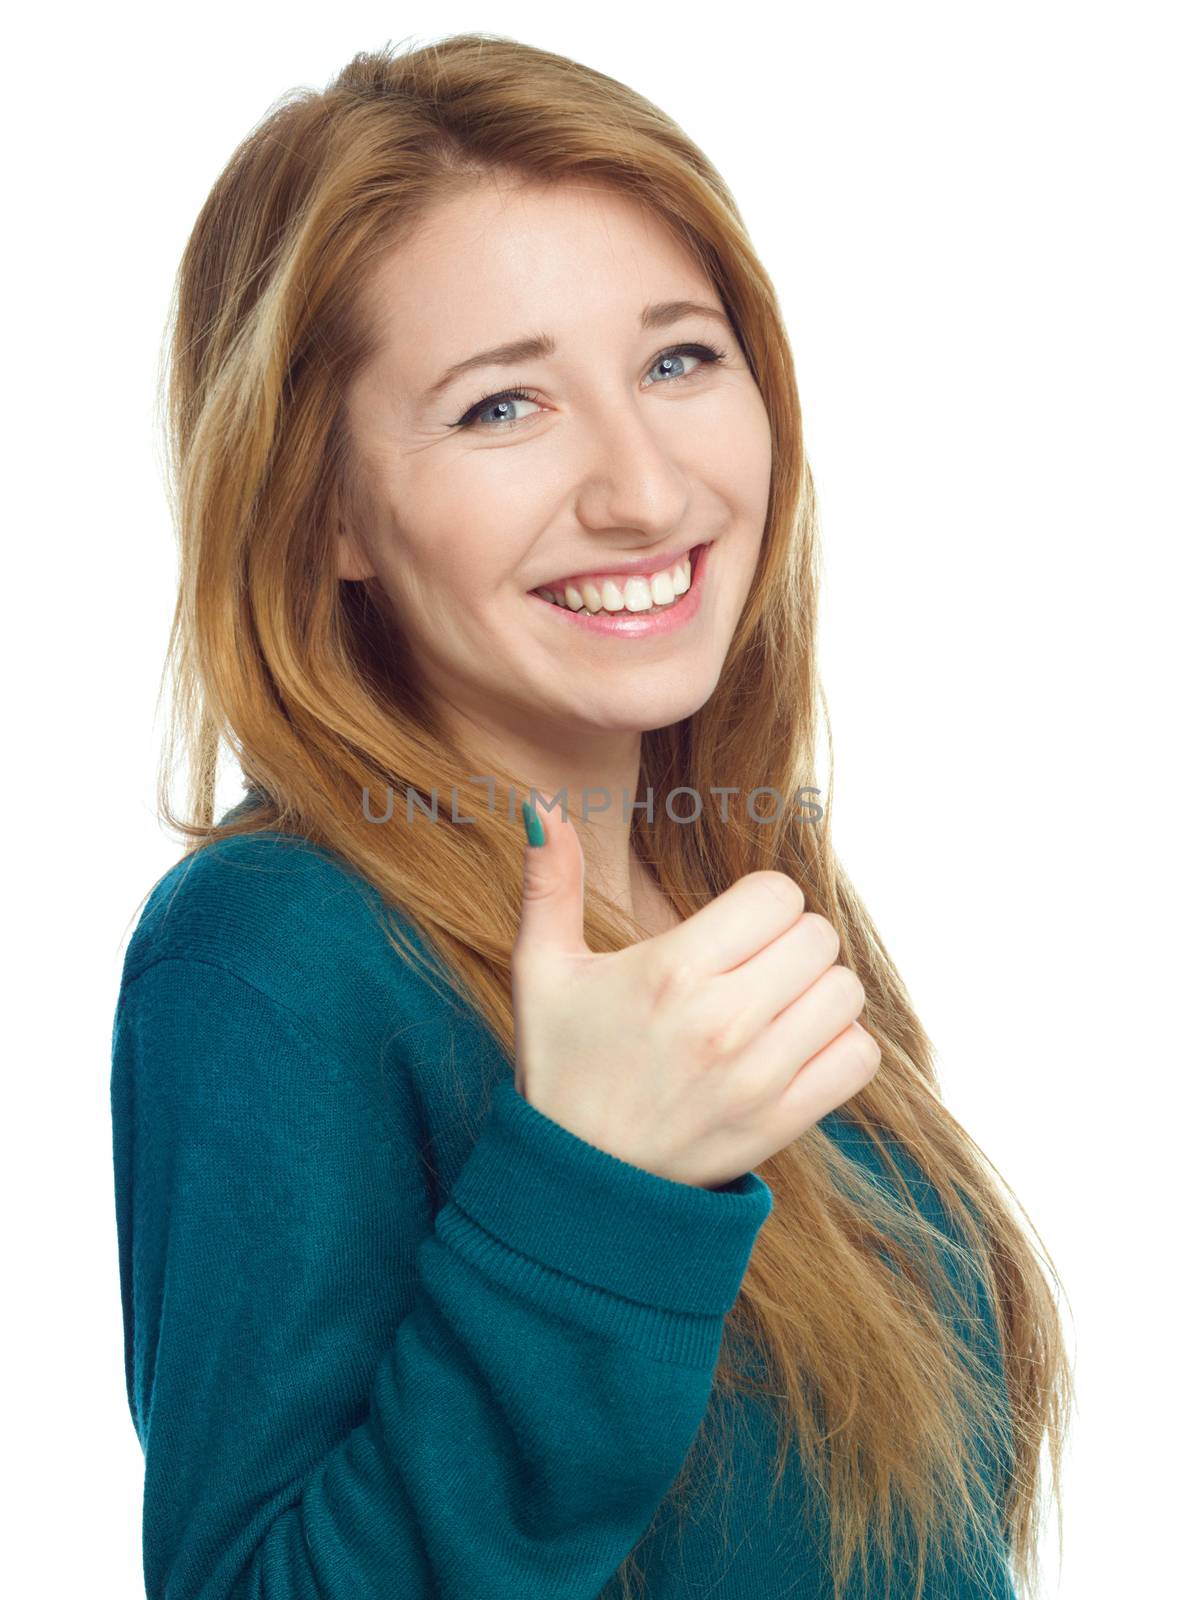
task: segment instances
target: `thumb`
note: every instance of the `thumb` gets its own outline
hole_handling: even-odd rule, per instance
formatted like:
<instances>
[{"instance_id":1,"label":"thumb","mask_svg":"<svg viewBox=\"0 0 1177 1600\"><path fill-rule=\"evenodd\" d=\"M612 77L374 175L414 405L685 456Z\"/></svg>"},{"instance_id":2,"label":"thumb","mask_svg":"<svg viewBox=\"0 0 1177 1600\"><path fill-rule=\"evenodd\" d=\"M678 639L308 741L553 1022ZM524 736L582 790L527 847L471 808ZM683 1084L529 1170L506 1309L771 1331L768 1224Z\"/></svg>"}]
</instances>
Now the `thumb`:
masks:
<instances>
[{"instance_id":1,"label":"thumb","mask_svg":"<svg viewBox=\"0 0 1177 1600\"><path fill-rule=\"evenodd\" d=\"M563 805L541 814L526 801L522 802L526 838L517 948L540 953L584 951L584 856L574 824L565 816Z\"/></svg>"}]
</instances>

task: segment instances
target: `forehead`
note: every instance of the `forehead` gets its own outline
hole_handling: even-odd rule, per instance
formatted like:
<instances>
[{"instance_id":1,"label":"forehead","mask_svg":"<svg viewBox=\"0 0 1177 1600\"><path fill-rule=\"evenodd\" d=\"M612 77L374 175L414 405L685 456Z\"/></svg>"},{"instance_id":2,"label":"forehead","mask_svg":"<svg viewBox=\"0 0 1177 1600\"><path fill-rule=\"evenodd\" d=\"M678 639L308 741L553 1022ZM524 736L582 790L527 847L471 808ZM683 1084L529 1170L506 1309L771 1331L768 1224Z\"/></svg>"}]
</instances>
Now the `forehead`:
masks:
<instances>
[{"instance_id":1,"label":"forehead","mask_svg":"<svg viewBox=\"0 0 1177 1600\"><path fill-rule=\"evenodd\" d=\"M640 308L654 299L693 298L719 303L705 274L667 224L636 201L596 184L510 185L489 178L433 208L406 239L377 264L365 288L365 314L374 322L381 347L380 361L392 361L407 379L429 384L443 365L489 343L544 331L574 339L606 324L637 333Z\"/></svg>"}]
</instances>

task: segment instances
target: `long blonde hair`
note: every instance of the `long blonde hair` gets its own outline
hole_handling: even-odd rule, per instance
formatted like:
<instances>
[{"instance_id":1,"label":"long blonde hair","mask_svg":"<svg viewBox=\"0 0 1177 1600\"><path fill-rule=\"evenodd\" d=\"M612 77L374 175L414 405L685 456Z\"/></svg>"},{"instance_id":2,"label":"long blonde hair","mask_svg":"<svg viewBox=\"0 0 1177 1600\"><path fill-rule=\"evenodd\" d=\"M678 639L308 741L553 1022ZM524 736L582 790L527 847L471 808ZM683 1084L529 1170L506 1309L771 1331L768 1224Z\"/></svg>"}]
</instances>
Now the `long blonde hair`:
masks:
<instances>
[{"instance_id":1,"label":"long blonde hair","mask_svg":"<svg viewBox=\"0 0 1177 1600\"><path fill-rule=\"evenodd\" d=\"M941 1101L932 1047L880 937L831 846L832 764L823 826L788 812L750 822L705 808L690 828L671 820L664 798L681 785L705 795L724 785L791 796L812 783L821 688L816 669L817 513L789 344L772 287L723 179L671 118L628 87L582 64L495 34L461 34L419 48L358 54L321 93L302 89L283 99L237 148L205 201L181 259L169 331L166 409L170 502L180 544L179 590L168 650L173 705L159 781L159 812L191 852L216 839L263 828L294 832L338 853L423 934L437 974L459 991L512 1054L510 964L520 900L522 833L517 811L491 806L435 721L377 581L338 581L337 532L363 511L342 397L373 351L375 331L359 311L372 268L437 204L495 172L532 184L597 181L649 208L673 230L720 294L770 415L773 444L771 495L758 568L715 693L691 718L643 736L638 793L653 795L652 815L634 810L633 846L683 917L762 867L788 872L841 936L841 960L861 977L867 997L862 1023L883 1047L880 1071L843 1110L901 1188L897 1204L818 1126L757 1169L776 1197L725 1330L715 1386L758 1396L773 1409L780 1437L773 1492L795 1447L827 1545L836 1597L876 1544L889 1575L901 1549L914 1553L918 1596L940 1552L994 1525L1020 1585L1037 1593L1045 1436L1057 1486L1074 1385L1053 1290L1008 1186ZM403 852L364 816L364 789L403 805L409 793L457 797L451 812L480 826L419 825ZM1004 1389L960 1329L978 1309L937 1252L962 1265L973 1258L996 1316ZM215 822L215 789L222 745L233 753L260 803L229 825ZM584 937L593 951L623 949L641 929L588 888ZM935 1231L922 1221L895 1157L896 1146L927 1175L949 1225ZM692 1470L711 1442L703 1429L671 1496L681 1510L702 1487ZM186 809L171 804L172 768L182 745L190 774ZM417 961L391 918L386 935L403 959ZM733 1356L737 1339L760 1360L760 1377ZM618 1570L626 1586L639 1571L636 1548ZM501 793L521 777L500 772Z\"/></svg>"}]
</instances>

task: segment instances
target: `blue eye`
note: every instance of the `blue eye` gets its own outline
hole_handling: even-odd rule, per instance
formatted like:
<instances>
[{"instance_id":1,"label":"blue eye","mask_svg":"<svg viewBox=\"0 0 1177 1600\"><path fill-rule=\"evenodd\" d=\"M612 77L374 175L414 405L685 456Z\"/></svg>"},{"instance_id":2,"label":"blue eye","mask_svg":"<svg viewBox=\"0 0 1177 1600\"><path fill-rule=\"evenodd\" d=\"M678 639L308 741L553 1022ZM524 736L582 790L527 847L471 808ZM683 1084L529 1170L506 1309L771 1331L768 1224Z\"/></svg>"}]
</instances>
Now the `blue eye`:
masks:
<instances>
[{"instance_id":1,"label":"blue eye","mask_svg":"<svg viewBox=\"0 0 1177 1600\"><path fill-rule=\"evenodd\" d=\"M533 391L521 388L489 392L478 399L451 428L487 431L508 431L527 418L507 418L490 425L479 423L478 418L483 411L491 409L492 405L521 400L537 403L539 398ZM704 364L693 373L673 375L666 381L673 382L689 381L707 367L726 360L726 352L701 344L685 344L673 347L657 357L653 365L684 355L693 355Z\"/></svg>"}]
</instances>

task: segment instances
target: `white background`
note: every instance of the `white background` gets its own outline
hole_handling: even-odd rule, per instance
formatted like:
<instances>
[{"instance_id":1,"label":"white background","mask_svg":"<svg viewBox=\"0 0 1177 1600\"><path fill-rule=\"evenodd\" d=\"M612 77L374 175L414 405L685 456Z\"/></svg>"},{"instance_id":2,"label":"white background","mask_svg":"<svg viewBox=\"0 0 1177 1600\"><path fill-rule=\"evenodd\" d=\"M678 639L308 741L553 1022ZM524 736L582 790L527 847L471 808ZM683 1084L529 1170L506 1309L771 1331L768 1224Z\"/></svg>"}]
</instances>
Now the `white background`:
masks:
<instances>
[{"instance_id":1,"label":"white background","mask_svg":"<svg viewBox=\"0 0 1177 1600\"><path fill-rule=\"evenodd\" d=\"M235 144L288 89L322 85L355 51L482 27L573 56L635 86L675 117L725 174L778 289L796 361L826 550L820 649L835 746L834 838L938 1048L946 1101L1015 1190L1060 1270L1078 1369L1079 1413L1063 1485L1065 1549L1061 1571L1047 1524L1044 1600L1156 1593L1171 1562L1171 1152L1173 859L1166 807L1172 716L1174 449L1173 61L1161 5L796 5L663 8L334 4L302 13L286 5L58 9L6 39L6 545L13 562L6 613L13 956L7 1127L9 1583L20 1596L140 1595L141 1458L125 1395L108 1101L110 1030L123 951L141 896L181 849L154 821L158 681L174 596L175 552L162 486L155 408L158 356L174 269L199 207Z\"/></svg>"}]
</instances>

